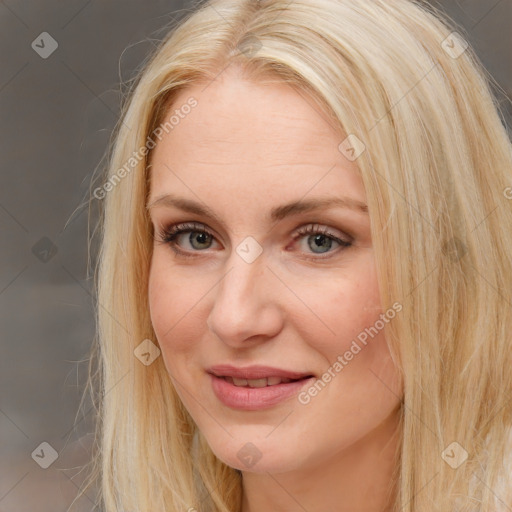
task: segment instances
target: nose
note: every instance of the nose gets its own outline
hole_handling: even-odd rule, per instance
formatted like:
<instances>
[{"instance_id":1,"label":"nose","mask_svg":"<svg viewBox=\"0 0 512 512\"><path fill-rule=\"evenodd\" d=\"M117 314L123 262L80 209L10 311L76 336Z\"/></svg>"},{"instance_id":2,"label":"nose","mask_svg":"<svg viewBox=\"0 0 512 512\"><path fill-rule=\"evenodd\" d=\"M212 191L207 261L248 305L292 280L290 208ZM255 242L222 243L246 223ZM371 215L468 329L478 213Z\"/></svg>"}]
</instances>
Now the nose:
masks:
<instances>
[{"instance_id":1,"label":"nose","mask_svg":"<svg viewBox=\"0 0 512 512\"><path fill-rule=\"evenodd\" d=\"M279 302L279 293L283 294L282 285L273 273L266 266L265 251L252 263L245 262L234 250L227 264L228 271L215 289L214 303L207 320L207 324L212 332L225 343L234 348L241 348L254 343L262 342L277 335L283 327L283 319L284 315Z\"/></svg>"}]
</instances>

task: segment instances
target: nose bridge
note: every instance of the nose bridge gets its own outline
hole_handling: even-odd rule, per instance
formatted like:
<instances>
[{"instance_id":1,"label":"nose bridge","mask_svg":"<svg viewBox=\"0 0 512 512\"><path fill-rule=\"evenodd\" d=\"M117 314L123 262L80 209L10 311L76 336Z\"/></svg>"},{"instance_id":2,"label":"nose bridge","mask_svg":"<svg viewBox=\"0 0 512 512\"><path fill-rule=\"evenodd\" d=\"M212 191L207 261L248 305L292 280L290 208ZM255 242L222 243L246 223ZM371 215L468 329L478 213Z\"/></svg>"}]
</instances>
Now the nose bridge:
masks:
<instances>
[{"instance_id":1,"label":"nose bridge","mask_svg":"<svg viewBox=\"0 0 512 512\"><path fill-rule=\"evenodd\" d=\"M227 263L228 271L224 278L219 284L217 295L215 301L215 305L223 309L226 307L233 311L242 305L246 311L248 308L257 309L257 304L259 300L259 294L258 292L261 288L262 282L265 278L264 274L265 262L263 256L258 257L255 261L247 262L234 250ZM239 309L238 314L243 314Z\"/></svg>"},{"instance_id":2,"label":"nose bridge","mask_svg":"<svg viewBox=\"0 0 512 512\"><path fill-rule=\"evenodd\" d=\"M234 249L226 265L228 270L223 279L219 282L214 299L214 303L209 315L208 324L211 330L219 337L228 343L234 343L255 335L271 335L277 327L278 320L275 312L270 311L275 307L268 291L272 288L265 283L271 276L266 270L266 258L262 251L255 259L253 253L251 258L246 258L251 251L251 246L246 247L243 242Z\"/></svg>"},{"instance_id":3,"label":"nose bridge","mask_svg":"<svg viewBox=\"0 0 512 512\"><path fill-rule=\"evenodd\" d=\"M257 299L257 291L260 287L262 279L265 279L265 265L267 261L267 255L257 240L251 236L248 236L236 242L232 249L227 265L229 272L220 284L219 295L224 295L229 299L240 299L244 300Z\"/></svg>"}]
</instances>

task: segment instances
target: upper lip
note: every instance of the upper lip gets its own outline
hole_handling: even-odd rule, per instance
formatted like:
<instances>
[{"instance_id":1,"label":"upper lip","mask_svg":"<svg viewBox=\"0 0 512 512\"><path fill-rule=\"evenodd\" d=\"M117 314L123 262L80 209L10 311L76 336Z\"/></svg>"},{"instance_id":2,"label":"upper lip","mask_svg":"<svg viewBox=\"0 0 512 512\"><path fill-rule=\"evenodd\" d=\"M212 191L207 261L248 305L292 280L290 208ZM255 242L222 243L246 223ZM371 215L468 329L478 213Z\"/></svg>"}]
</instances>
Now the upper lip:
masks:
<instances>
[{"instance_id":1,"label":"upper lip","mask_svg":"<svg viewBox=\"0 0 512 512\"><path fill-rule=\"evenodd\" d=\"M218 377L232 377L244 379L259 379L273 377L278 377L292 379L294 380L313 376L312 372L300 372L282 369L268 366L254 365L241 368L226 364L222 365L216 365L209 368L207 372Z\"/></svg>"}]
</instances>

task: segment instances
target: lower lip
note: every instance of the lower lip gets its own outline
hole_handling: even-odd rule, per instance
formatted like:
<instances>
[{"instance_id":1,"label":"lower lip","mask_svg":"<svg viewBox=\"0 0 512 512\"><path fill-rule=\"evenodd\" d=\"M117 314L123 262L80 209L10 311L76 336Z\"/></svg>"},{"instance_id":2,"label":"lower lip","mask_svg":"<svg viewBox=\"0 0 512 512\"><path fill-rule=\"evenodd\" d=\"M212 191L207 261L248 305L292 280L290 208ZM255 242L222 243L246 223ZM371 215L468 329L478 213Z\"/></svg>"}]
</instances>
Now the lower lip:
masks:
<instances>
[{"instance_id":1,"label":"lower lip","mask_svg":"<svg viewBox=\"0 0 512 512\"><path fill-rule=\"evenodd\" d=\"M242 387L236 386L222 378L209 374L211 379L213 391L219 400L225 405L232 408L240 410L259 410L271 407L293 396L297 395L301 388L311 383L315 379L313 377L287 383L283 383L259 388Z\"/></svg>"}]
</instances>

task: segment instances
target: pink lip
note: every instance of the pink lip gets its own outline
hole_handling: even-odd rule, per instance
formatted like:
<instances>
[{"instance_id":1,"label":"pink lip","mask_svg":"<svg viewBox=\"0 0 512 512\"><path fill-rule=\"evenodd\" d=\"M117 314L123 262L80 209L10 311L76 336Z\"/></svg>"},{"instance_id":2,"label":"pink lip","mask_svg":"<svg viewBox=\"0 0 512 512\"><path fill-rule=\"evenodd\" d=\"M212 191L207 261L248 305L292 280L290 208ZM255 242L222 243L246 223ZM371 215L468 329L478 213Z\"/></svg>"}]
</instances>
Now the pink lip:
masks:
<instances>
[{"instance_id":1,"label":"pink lip","mask_svg":"<svg viewBox=\"0 0 512 512\"><path fill-rule=\"evenodd\" d=\"M267 409L285 400L297 395L301 388L312 383L315 377L305 378L306 374L275 369L267 367L253 367L242 369L236 369L230 366L227 372L227 366L213 367L209 372L213 390L217 398L225 405L231 408L248 411ZM275 376L300 380L258 388L236 386L217 374L228 374L233 377L255 379ZM214 368L216 373L213 373Z\"/></svg>"},{"instance_id":2,"label":"pink lip","mask_svg":"<svg viewBox=\"0 0 512 512\"><path fill-rule=\"evenodd\" d=\"M312 376L312 372L299 372L281 369L273 367L259 365L255 365L239 368L227 364L225 365L214 365L206 371L214 376L223 377L227 376L232 377L250 379L256 379L272 377L276 377L294 379L301 379L305 377Z\"/></svg>"}]
</instances>

